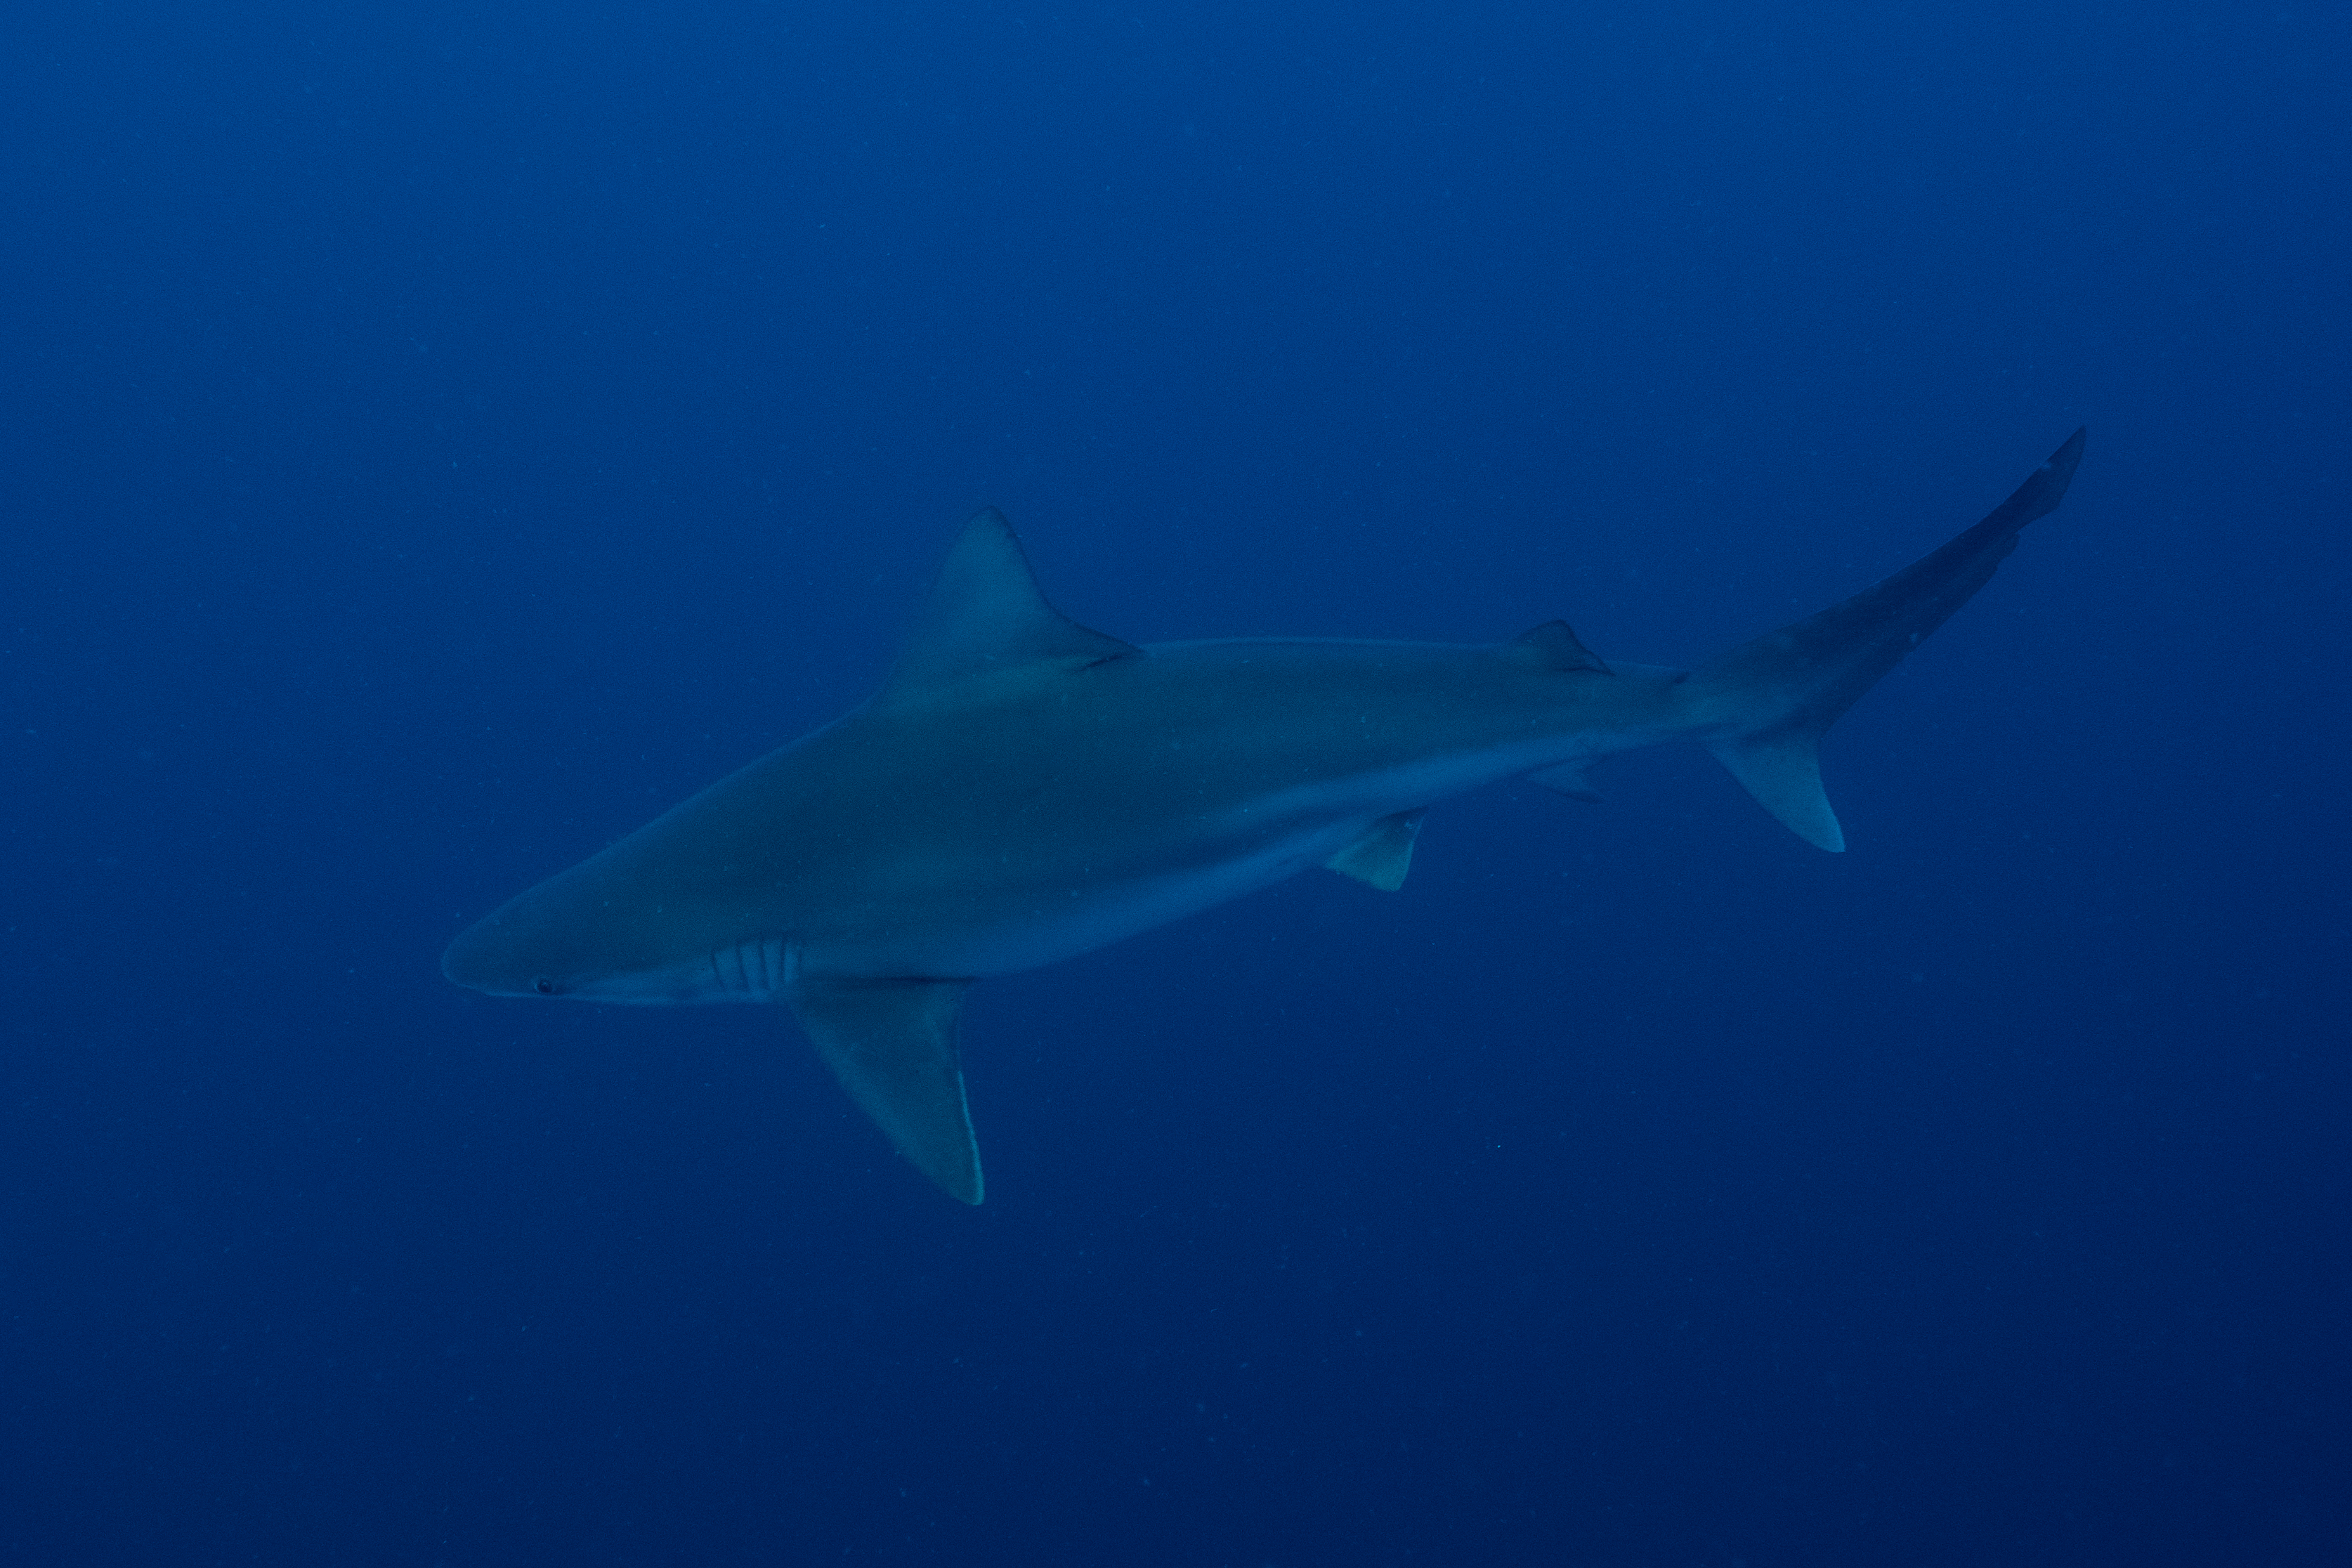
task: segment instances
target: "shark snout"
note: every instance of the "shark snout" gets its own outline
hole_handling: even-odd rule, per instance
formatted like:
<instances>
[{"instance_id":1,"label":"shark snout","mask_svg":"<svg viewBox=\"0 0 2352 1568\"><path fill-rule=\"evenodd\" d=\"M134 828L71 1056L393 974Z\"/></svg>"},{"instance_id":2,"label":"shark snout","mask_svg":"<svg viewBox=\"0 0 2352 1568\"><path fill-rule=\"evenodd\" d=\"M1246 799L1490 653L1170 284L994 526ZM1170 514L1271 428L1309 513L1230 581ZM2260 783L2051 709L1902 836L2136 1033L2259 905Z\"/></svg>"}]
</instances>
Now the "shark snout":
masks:
<instances>
[{"instance_id":1,"label":"shark snout","mask_svg":"<svg viewBox=\"0 0 2352 1568\"><path fill-rule=\"evenodd\" d=\"M494 988L490 983L492 971L488 962L488 945L482 939L483 927L479 924L460 934L444 952L441 967L445 977L455 984L472 989L488 991Z\"/></svg>"},{"instance_id":2,"label":"shark snout","mask_svg":"<svg viewBox=\"0 0 2352 1568\"><path fill-rule=\"evenodd\" d=\"M527 952L515 921L504 918L509 911L502 910L473 925L453 941L443 954L442 970L447 980L467 988L497 995L556 994L560 988L554 977Z\"/></svg>"}]
</instances>

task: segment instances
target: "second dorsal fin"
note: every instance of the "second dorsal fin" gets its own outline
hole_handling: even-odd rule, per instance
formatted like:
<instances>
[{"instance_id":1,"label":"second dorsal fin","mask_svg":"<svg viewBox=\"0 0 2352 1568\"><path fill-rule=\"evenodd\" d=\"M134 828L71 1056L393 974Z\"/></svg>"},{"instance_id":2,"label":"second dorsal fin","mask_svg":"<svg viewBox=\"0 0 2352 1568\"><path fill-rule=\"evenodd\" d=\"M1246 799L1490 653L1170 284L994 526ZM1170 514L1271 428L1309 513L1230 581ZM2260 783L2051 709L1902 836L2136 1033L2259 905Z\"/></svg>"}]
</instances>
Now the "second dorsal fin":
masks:
<instances>
[{"instance_id":1,"label":"second dorsal fin","mask_svg":"<svg viewBox=\"0 0 2352 1568\"><path fill-rule=\"evenodd\" d=\"M1134 646L1079 626L1055 611L1040 592L1012 528L1002 513L991 508L971 519L943 563L928 602L893 671L887 690L898 695L950 683L978 674L1049 660L1087 664L1139 654Z\"/></svg>"},{"instance_id":2,"label":"second dorsal fin","mask_svg":"<svg viewBox=\"0 0 2352 1568\"><path fill-rule=\"evenodd\" d=\"M1557 671L1587 670L1604 675L1613 674L1608 666L1581 643L1566 622L1556 620L1537 626L1505 647L1513 657Z\"/></svg>"}]
</instances>

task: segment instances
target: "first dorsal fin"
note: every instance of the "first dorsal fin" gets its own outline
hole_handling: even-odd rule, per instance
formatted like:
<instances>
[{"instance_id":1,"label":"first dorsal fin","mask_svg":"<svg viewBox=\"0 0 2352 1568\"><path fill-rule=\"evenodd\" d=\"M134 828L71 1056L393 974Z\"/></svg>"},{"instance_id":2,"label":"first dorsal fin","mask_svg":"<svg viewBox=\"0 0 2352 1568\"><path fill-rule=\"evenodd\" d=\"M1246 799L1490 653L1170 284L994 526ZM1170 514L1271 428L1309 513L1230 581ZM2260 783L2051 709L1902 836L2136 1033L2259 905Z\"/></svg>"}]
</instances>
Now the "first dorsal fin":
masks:
<instances>
[{"instance_id":1,"label":"first dorsal fin","mask_svg":"<svg viewBox=\"0 0 2352 1568\"><path fill-rule=\"evenodd\" d=\"M1065 661L1084 665L1139 654L1134 646L1077 625L1055 610L1039 591L1013 529L1001 512L992 508L978 513L965 527L942 565L929 601L895 668L887 690L897 695L950 683L971 676L1038 662Z\"/></svg>"}]
</instances>

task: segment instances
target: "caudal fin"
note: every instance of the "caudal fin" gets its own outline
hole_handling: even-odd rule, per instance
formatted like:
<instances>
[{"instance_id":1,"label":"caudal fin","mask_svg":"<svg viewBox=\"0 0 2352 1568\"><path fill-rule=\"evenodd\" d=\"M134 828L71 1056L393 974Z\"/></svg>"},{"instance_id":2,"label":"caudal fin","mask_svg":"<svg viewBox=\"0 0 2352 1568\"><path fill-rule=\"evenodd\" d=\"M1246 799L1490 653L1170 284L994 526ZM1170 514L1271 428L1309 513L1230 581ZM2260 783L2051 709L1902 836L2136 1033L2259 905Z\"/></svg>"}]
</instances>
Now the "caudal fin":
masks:
<instances>
[{"instance_id":1,"label":"caudal fin","mask_svg":"<svg viewBox=\"0 0 2352 1568\"><path fill-rule=\"evenodd\" d=\"M1990 580L2024 526L2057 508L2082 457L2086 432L2078 429L2026 482L1985 519L1934 552L1839 605L1741 647L1693 674L1685 689L1710 750L1769 812L1807 842L1834 853L1844 848L1843 832L1821 786L1817 748L1820 738L1855 700Z\"/></svg>"}]
</instances>

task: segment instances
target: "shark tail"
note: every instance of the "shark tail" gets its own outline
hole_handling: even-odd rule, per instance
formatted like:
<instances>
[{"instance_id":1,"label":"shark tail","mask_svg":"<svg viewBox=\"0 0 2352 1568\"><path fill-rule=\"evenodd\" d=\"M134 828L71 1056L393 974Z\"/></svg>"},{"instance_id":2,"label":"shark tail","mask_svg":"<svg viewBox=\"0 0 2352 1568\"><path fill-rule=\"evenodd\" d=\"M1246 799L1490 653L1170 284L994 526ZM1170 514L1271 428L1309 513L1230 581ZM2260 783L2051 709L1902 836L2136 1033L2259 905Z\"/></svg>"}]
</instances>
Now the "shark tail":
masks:
<instances>
[{"instance_id":1,"label":"shark tail","mask_svg":"<svg viewBox=\"0 0 2352 1568\"><path fill-rule=\"evenodd\" d=\"M1744 645L1692 674L1684 689L1704 742L1763 807L1803 840L1829 852L1843 850L1843 833L1822 787L1818 753L1819 739L1853 703L1989 581L2025 525L2054 510L2063 500L2082 455L2086 433L2079 429L1987 518L1911 565L1837 605Z\"/></svg>"}]
</instances>

